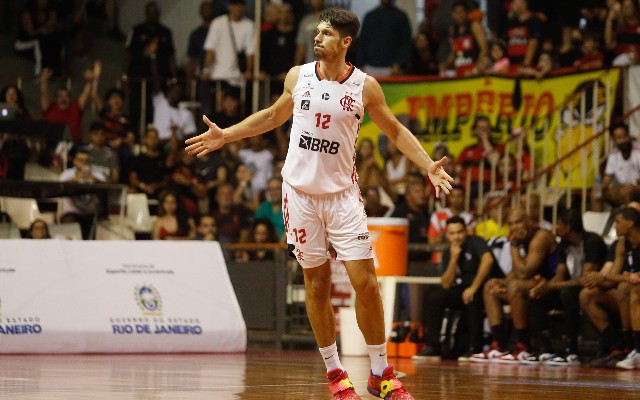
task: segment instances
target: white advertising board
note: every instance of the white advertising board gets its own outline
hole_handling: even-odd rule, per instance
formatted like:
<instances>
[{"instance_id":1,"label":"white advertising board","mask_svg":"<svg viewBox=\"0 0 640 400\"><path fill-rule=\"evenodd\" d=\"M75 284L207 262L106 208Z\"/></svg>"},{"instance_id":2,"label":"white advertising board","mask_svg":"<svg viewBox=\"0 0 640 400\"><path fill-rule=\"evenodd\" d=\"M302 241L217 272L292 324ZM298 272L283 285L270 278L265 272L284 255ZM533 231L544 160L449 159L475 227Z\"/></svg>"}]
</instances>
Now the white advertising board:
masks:
<instances>
[{"instance_id":1,"label":"white advertising board","mask_svg":"<svg viewBox=\"0 0 640 400\"><path fill-rule=\"evenodd\" d=\"M246 326L228 275L221 249L217 242L100 241L16 240L0 240L0 353L213 352L236 352L246 350Z\"/></svg>"}]
</instances>

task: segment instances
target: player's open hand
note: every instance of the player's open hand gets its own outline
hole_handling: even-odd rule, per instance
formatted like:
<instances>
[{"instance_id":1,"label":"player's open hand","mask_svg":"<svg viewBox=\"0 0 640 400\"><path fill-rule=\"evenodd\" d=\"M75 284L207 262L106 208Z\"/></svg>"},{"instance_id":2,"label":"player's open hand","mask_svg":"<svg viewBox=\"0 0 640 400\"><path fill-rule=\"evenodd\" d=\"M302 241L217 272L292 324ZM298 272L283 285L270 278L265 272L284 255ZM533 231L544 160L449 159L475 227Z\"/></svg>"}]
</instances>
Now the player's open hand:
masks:
<instances>
[{"instance_id":1,"label":"player's open hand","mask_svg":"<svg viewBox=\"0 0 640 400\"><path fill-rule=\"evenodd\" d=\"M432 163L427 172L429 178L431 182L435 188L436 193L436 197L438 198L441 190L448 194L452 188L451 183L453 179L445 170L443 166L447 160L446 156L439 160Z\"/></svg>"},{"instance_id":2,"label":"player's open hand","mask_svg":"<svg viewBox=\"0 0 640 400\"><path fill-rule=\"evenodd\" d=\"M202 134L189 139L184 142L188 145L185 149L189 155L197 155L197 157L202 157L207 154L220 148L224 145L224 134L221 128L220 128L214 123L210 121L207 117L203 115L203 120L209 128L206 132Z\"/></svg>"}]
</instances>

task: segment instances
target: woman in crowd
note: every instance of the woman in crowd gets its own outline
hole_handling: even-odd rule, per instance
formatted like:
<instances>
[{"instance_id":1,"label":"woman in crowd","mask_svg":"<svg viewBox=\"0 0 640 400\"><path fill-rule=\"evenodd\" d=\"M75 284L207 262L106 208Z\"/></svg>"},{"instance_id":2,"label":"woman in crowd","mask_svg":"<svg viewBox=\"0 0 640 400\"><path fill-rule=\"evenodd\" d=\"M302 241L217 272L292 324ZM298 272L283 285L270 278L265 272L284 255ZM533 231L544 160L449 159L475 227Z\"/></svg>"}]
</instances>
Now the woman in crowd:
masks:
<instances>
[{"instance_id":1,"label":"woman in crowd","mask_svg":"<svg viewBox=\"0 0 640 400\"><path fill-rule=\"evenodd\" d=\"M187 216L175 193L168 191L161 194L159 199L158 216L152 232L152 238L155 240L182 240L193 239L196 233L195 224L193 220Z\"/></svg>"}]
</instances>

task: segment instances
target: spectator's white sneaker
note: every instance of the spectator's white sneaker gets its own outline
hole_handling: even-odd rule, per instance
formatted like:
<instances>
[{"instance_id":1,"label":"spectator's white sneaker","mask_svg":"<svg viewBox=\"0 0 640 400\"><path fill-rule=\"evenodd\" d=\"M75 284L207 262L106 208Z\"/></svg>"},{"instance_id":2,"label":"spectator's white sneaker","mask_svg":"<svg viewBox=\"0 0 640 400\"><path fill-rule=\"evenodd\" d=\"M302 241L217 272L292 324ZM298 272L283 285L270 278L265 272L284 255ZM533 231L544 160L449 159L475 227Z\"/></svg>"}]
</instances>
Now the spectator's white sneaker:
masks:
<instances>
[{"instance_id":1,"label":"spectator's white sneaker","mask_svg":"<svg viewBox=\"0 0 640 400\"><path fill-rule=\"evenodd\" d=\"M500 351L498 348L497 343L494 342L489 350L474 354L469 357L468 361L472 362L481 363L495 362L501 357L509 353L505 351Z\"/></svg>"},{"instance_id":2,"label":"spectator's white sneaker","mask_svg":"<svg viewBox=\"0 0 640 400\"><path fill-rule=\"evenodd\" d=\"M559 356L555 356L548 360L544 362L545 365L556 366L577 366L581 364L578 354L570 354L565 357Z\"/></svg>"},{"instance_id":3,"label":"spectator's white sneaker","mask_svg":"<svg viewBox=\"0 0 640 400\"><path fill-rule=\"evenodd\" d=\"M503 364L538 364L538 359L533 353L529 353L526 347L520 344L517 345L517 350L513 352L510 352L498 358L496 362Z\"/></svg>"}]
</instances>

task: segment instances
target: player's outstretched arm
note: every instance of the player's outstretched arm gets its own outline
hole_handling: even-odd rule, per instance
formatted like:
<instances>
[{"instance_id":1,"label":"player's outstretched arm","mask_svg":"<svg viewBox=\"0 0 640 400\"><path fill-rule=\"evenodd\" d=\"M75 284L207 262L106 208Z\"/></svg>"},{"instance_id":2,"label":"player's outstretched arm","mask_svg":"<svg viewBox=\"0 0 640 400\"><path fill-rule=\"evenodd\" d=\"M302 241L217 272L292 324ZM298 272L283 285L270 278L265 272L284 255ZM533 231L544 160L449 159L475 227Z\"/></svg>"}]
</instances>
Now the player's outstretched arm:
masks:
<instances>
[{"instance_id":1,"label":"player's outstretched arm","mask_svg":"<svg viewBox=\"0 0 640 400\"><path fill-rule=\"evenodd\" d=\"M292 93L298 78L300 67L296 66L287 73L284 91L277 101L270 107L259 111L249 116L239 123L227 128L222 129L203 115L203 121L208 125L208 130L204 133L187 140L184 142L188 145L185 150L191 155L203 156L222 147L226 143L231 142L258 135L270 131L286 122L291 117L293 110L293 104Z\"/></svg>"},{"instance_id":2,"label":"player's outstretched arm","mask_svg":"<svg viewBox=\"0 0 640 400\"><path fill-rule=\"evenodd\" d=\"M366 109L374 123L383 131L402 153L422 170L427 173L436 190L436 197L438 197L441 190L448 194L450 193L452 179L445 171L443 166L446 161L446 157L436 161L432 160L415 136L404 126L399 122L386 103L383 91L380 85L374 78L367 75L364 88L364 101Z\"/></svg>"}]
</instances>

